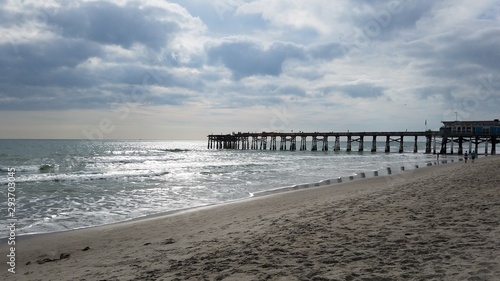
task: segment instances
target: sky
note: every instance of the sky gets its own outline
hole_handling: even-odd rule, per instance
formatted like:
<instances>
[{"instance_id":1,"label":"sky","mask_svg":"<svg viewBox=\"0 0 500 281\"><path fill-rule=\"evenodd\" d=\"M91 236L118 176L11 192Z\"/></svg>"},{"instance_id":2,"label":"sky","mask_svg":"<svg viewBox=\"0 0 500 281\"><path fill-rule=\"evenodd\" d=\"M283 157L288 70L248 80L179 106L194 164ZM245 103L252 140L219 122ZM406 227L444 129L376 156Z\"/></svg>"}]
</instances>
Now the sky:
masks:
<instances>
[{"instance_id":1,"label":"sky","mask_svg":"<svg viewBox=\"0 0 500 281\"><path fill-rule=\"evenodd\" d=\"M0 138L129 139L206 139L207 134L272 131L336 132L351 131L409 131L438 130L443 120L492 120L500 117L500 0L397 0L393 1L369 0L176 0L36 1L0 0Z\"/></svg>"}]
</instances>

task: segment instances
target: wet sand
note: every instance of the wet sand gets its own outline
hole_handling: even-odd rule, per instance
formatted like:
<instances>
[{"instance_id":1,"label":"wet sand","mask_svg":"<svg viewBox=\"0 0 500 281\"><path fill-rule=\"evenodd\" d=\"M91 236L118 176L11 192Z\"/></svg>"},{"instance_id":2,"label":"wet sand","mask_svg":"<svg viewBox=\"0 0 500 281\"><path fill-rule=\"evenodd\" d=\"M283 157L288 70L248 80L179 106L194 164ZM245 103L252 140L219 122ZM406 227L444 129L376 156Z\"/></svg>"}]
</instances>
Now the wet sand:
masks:
<instances>
[{"instance_id":1,"label":"wet sand","mask_svg":"<svg viewBox=\"0 0 500 281\"><path fill-rule=\"evenodd\" d=\"M0 248L4 262L0 264L0 280L367 280L499 280L500 268L500 156L478 158L473 164L460 162L417 169L390 176L356 180L351 182L281 193L213 207L192 210L181 214L163 216L106 226L52 234L18 237L16 245L16 275L7 271L7 242L3 239Z\"/></svg>"}]
</instances>

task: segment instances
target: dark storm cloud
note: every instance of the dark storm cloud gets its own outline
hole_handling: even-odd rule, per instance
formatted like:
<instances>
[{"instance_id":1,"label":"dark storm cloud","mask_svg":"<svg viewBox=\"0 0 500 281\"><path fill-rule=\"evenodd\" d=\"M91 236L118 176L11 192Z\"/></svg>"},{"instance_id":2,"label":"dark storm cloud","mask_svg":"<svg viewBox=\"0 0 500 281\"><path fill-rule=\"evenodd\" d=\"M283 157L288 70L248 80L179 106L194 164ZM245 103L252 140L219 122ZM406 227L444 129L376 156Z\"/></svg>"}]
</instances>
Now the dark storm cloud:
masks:
<instances>
[{"instance_id":1,"label":"dark storm cloud","mask_svg":"<svg viewBox=\"0 0 500 281\"><path fill-rule=\"evenodd\" d=\"M153 49L159 49L165 45L170 35L180 30L179 25L172 20L160 20L158 16L158 12L152 7L141 8L134 4L129 4L125 6L119 6L115 4L107 2L88 2L75 7L71 6L57 13L49 22L65 37L81 38L104 44L111 44L118 45L124 48L130 48L134 43L145 45Z\"/></svg>"},{"instance_id":2,"label":"dark storm cloud","mask_svg":"<svg viewBox=\"0 0 500 281\"><path fill-rule=\"evenodd\" d=\"M88 97L92 100L98 100L103 104L107 104L109 100L100 98L101 94L93 90L100 86L106 92L105 85L113 84L120 85L117 94L127 92L127 87L143 83L144 79L148 77L147 85L173 86L189 84L180 80L176 80L167 72L154 70L135 63L114 64L106 67L88 68L76 68L79 64L92 61L94 57L103 56L103 50L96 44L88 41L63 39L39 43L38 45L30 44L17 45L19 56L0 55L0 62L4 65L0 69L0 82L5 85L11 85L12 90L3 92L3 96L8 96L25 99L26 105L31 104L35 107L41 106L33 97L44 95L44 99L56 95L58 101L52 101L54 107L58 108L65 104L74 104L70 107L82 107L84 99L76 99L74 93ZM10 46L4 45L0 47L0 53L4 54L10 52ZM25 90L32 87L32 90Z\"/></svg>"},{"instance_id":3,"label":"dark storm cloud","mask_svg":"<svg viewBox=\"0 0 500 281\"><path fill-rule=\"evenodd\" d=\"M142 96L141 103L180 104L190 96L182 94L171 94L161 90L152 91L151 86L199 89L203 87L202 82L196 78L173 74L163 67L164 63L182 67L174 53L166 47L175 35L191 27L189 15L162 7L143 5L139 2L132 1L122 6L108 2L63 3L61 7L48 10L28 4L19 9L2 10L2 19L0 28L17 28L17 34L11 33L12 39L0 43L0 97L2 109L19 110L90 108L105 108L115 103L131 101L130 96L139 91ZM116 53L117 46L131 51L128 53ZM143 46L140 53L130 49L135 45ZM162 51L169 55L169 60L161 56ZM200 57L194 63L200 64ZM159 65L160 71L152 65Z\"/></svg>"},{"instance_id":4,"label":"dark storm cloud","mask_svg":"<svg viewBox=\"0 0 500 281\"><path fill-rule=\"evenodd\" d=\"M0 45L0 82L21 85L52 86L60 84L62 86L73 86L67 84L68 80L63 77L67 75L71 76L70 72L74 71L74 67L91 57L101 55L102 51L97 45L81 40L54 40L33 44L24 43L16 45L17 55L13 55L12 47L7 44ZM74 86L81 86L89 82L81 81L75 81Z\"/></svg>"},{"instance_id":5,"label":"dark storm cloud","mask_svg":"<svg viewBox=\"0 0 500 281\"><path fill-rule=\"evenodd\" d=\"M219 62L231 70L235 79L239 79L254 75L266 75L277 76L281 75L283 63L288 59L299 59L304 58L304 53L303 49L293 44L281 43L273 43L270 47L265 48L253 42L245 41L234 41L230 42L224 42L219 45L208 47L207 52L211 62L215 63Z\"/></svg>"}]
</instances>

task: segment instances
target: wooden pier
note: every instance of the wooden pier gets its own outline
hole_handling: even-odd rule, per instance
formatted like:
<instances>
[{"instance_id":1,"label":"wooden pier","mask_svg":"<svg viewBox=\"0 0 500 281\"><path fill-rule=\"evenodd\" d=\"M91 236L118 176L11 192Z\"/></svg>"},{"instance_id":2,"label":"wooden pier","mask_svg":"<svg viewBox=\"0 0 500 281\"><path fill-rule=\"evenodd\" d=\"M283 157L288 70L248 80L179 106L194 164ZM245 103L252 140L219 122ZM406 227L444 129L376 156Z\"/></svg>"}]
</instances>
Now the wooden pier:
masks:
<instances>
[{"instance_id":1,"label":"wooden pier","mask_svg":"<svg viewBox=\"0 0 500 281\"><path fill-rule=\"evenodd\" d=\"M285 150L294 151L298 149L302 151L307 150L307 139L311 141L311 151L326 151L330 150L329 137L334 141L333 151L341 151L341 145L340 138L346 139L346 151L352 151L352 143L358 143L358 151L364 151L364 144L371 141L371 152L377 152L377 138L383 138L385 142L384 152L391 152L391 142L399 142L399 153L404 152L404 138L414 138L413 152L418 152L418 137L425 138L425 153L454 154L454 143L458 144L457 154L461 155L464 151L464 144L469 143L468 152L475 151L479 153L479 144L484 144L484 154L488 155L488 145L491 144L491 155L496 155L496 145L500 136L500 119L480 121L441 121L444 125L437 131L426 130L428 131L380 132L314 132L310 133L302 132L293 133L273 132L250 133L212 134L208 136L208 149L220 149ZM435 150L439 141L440 147L439 151ZM297 138L300 142L297 147ZM448 151L448 144L451 145ZM277 137L280 141L278 145Z\"/></svg>"},{"instance_id":2,"label":"wooden pier","mask_svg":"<svg viewBox=\"0 0 500 281\"><path fill-rule=\"evenodd\" d=\"M413 138L413 152L418 152L418 138L421 137L425 138L425 153L436 153L436 137L439 136L439 131L429 131L395 132L314 132L310 133L302 132L291 132L287 133L281 132L241 133L241 132L229 134L212 134L208 136L208 149L274 150L288 150L293 151L298 150L302 151L307 150L307 140L311 141L310 151L327 151L330 149L329 140L333 140L333 151L341 151L341 138L346 139L346 151L352 151L352 143L358 143L358 151L364 151L364 145L366 141L371 142L370 152L377 152L377 138L383 138L385 142L384 152L390 152L392 142L399 142L399 147L398 152L404 152L404 137ZM299 144L296 143L299 138Z\"/></svg>"}]
</instances>

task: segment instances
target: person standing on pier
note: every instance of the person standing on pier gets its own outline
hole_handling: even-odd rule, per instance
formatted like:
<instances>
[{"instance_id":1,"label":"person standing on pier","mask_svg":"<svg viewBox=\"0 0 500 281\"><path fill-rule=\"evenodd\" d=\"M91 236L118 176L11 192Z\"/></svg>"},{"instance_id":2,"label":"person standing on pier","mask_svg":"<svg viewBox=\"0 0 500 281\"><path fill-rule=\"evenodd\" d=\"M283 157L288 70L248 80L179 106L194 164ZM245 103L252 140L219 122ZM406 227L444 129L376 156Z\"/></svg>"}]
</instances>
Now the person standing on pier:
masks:
<instances>
[{"instance_id":1,"label":"person standing on pier","mask_svg":"<svg viewBox=\"0 0 500 281\"><path fill-rule=\"evenodd\" d=\"M465 163L467 163L468 157L468 153L467 150L464 154L464 159Z\"/></svg>"},{"instance_id":2,"label":"person standing on pier","mask_svg":"<svg viewBox=\"0 0 500 281\"><path fill-rule=\"evenodd\" d=\"M471 155L472 162L473 164L476 157L476 153L474 149L471 154Z\"/></svg>"}]
</instances>

